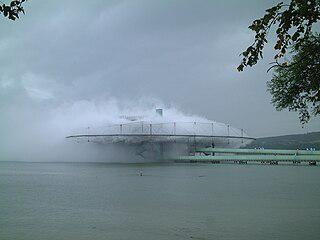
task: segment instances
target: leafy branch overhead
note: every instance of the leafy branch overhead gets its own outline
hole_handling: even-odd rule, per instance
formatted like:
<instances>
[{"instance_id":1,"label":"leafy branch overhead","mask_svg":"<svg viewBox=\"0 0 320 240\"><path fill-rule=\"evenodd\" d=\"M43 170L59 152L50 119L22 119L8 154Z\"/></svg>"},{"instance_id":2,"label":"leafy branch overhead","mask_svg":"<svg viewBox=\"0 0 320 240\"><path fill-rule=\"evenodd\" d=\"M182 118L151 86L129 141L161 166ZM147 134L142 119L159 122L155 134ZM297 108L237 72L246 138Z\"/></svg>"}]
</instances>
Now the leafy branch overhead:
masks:
<instances>
[{"instance_id":1,"label":"leafy branch overhead","mask_svg":"<svg viewBox=\"0 0 320 240\"><path fill-rule=\"evenodd\" d=\"M255 38L254 43L250 46L241 54L243 58L240 65L237 67L238 71L243 71L244 67L255 65L263 56L263 48L268 41L267 36L269 32L274 25L278 25L276 32L277 41L274 47L276 54L274 58L278 64L279 59L283 57L294 42L298 46L307 40L312 32L312 27L316 22L320 20L320 0L291 0L290 4L286 4L282 2L273 7L266 10L266 14L261 18L254 21L249 27L253 31L255 32Z\"/></svg>"},{"instance_id":2,"label":"leafy branch overhead","mask_svg":"<svg viewBox=\"0 0 320 240\"><path fill-rule=\"evenodd\" d=\"M268 83L268 89L272 96L272 102L275 106L277 110L287 109L290 111L298 111L301 123L305 123L309 121L311 115L315 116L320 114L320 35L310 36L309 39L302 43L294 45L294 51L295 55L292 58L290 64L285 67L279 66L275 67L275 72L272 78Z\"/></svg>"},{"instance_id":3,"label":"leafy branch overhead","mask_svg":"<svg viewBox=\"0 0 320 240\"><path fill-rule=\"evenodd\" d=\"M9 19L14 21L15 20L19 18L19 14L23 13L24 15L25 13L24 9L22 5L26 0L13 0L15 1L11 1L10 4L6 4L0 1L3 4L1 5L0 6L0 11L3 15Z\"/></svg>"},{"instance_id":4,"label":"leafy branch overhead","mask_svg":"<svg viewBox=\"0 0 320 240\"><path fill-rule=\"evenodd\" d=\"M245 67L255 65L263 56L264 45L268 43L267 37L271 30L275 29L276 42L274 48L276 53L272 65L267 71L274 69L272 78L268 83L268 90L272 96L271 101L278 111L285 109L298 112L300 121L303 124L308 122L312 116L320 115L320 36L315 30L315 24L320 22L320 0L291 0L288 5L282 2L268 9L263 17L254 21L249 27L255 34L254 42L241 54L242 60L237 69L242 72ZM285 60L279 61L285 57L286 56Z\"/></svg>"}]
</instances>

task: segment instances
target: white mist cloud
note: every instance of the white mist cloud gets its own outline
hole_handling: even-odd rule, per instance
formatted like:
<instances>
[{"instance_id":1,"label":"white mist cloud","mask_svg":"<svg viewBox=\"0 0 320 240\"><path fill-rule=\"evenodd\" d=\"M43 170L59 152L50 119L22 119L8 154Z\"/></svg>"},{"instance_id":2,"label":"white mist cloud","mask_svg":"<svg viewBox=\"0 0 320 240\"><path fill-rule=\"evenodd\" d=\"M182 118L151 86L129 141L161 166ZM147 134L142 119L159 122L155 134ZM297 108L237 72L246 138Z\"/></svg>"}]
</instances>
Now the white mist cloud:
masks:
<instances>
[{"instance_id":1,"label":"white mist cloud","mask_svg":"<svg viewBox=\"0 0 320 240\"><path fill-rule=\"evenodd\" d=\"M1 127L4 131L6 138L2 138L0 146L0 160L37 161L117 161L118 159L114 151L116 146L106 145L84 144L80 145L73 141L67 140L65 137L71 134L82 134L87 133L87 128L104 130L109 125L128 122L121 116L143 116L143 121L154 122L190 122L197 121L201 122L209 120L198 116L185 114L175 108L167 106L159 100L145 97L138 101L122 101L114 98L90 100L81 100L60 104L50 101L46 105L38 99L28 93L20 97L25 99L24 105L11 105L10 111L7 111L3 118L8 121L2 121ZM161 120L155 113L155 108L160 106L164 108L164 116ZM130 161L123 152L121 161Z\"/></svg>"}]
</instances>

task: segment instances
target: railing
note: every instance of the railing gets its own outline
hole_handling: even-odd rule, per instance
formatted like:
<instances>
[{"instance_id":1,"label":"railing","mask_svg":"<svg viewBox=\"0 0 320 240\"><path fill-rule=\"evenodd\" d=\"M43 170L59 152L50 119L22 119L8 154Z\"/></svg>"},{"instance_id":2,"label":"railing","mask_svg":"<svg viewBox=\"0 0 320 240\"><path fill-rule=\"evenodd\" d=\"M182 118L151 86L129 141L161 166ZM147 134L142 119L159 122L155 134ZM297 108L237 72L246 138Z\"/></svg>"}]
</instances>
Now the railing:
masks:
<instances>
[{"instance_id":1,"label":"railing","mask_svg":"<svg viewBox=\"0 0 320 240\"><path fill-rule=\"evenodd\" d=\"M108 135L121 135L125 136L136 135L170 136L194 136L211 137L250 138L244 131L243 129L238 129L226 124L215 122L208 123L196 122L179 122L159 123L137 122L126 123L111 125L104 127L88 127L86 131L79 134L73 135L68 137L83 136L88 136L93 135L97 136Z\"/></svg>"}]
</instances>

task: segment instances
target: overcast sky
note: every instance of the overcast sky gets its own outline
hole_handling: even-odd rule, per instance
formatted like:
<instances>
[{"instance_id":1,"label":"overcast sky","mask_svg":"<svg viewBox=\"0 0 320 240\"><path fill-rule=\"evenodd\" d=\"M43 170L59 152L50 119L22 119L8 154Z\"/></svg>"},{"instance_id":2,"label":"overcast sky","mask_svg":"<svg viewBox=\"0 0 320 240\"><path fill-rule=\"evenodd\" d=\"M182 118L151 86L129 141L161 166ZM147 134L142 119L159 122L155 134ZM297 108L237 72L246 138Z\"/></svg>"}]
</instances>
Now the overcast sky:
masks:
<instances>
[{"instance_id":1,"label":"overcast sky","mask_svg":"<svg viewBox=\"0 0 320 240\"><path fill-rule=\"evenodd\" d=\"M161 0L130 0L50 1L30 0L25 5L26 15L16 22L1 18L0 49L0 99L1 123L0 130L7 136L12 135L23 124L28 125L41 120L48 111L71 102L105 100L140 102L144 99L155 99L165 106L177 108L184 112L231 124L236 127L246 129L250 136L266 136L320 131L320 119L314 119L302 130L296 113L276 112L270 102L270 96L266 91L266 81L271 78L272 73L267 74L266 70L273 54L270 47L265 54L265 59L252 69L247 69L242 73L237 73L236 68L240 60L239 53L253 41L253 35L247 27L253 19L262 16L265 9L272 6L276 1L254 0L213 1Z\"/></svg>"}]
</instances>

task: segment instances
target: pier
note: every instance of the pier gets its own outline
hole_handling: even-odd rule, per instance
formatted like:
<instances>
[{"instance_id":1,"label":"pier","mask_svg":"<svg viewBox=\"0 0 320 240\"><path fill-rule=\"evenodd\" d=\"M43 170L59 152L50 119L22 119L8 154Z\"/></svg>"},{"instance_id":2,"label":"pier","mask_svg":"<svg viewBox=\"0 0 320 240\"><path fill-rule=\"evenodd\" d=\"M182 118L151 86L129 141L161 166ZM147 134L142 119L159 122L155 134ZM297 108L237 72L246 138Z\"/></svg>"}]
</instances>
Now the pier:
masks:
<instances>
[{"instance_id":1,"label":"pier","mask_svg":"<svg viewBox=\"0 0 320 240\"><path fill-rule=\"evenodd\" d=\"M297 164L306 163L310 165L317 165L320 161L320 151L300 150L288 150L266 149L242 149L220 148L213 148L197 148L192 155L186 156L181 156L174 160L177 162L204 163L233 163L238 164L257 163L264 164L277 165L280 163L291 163L297 165Z\"/></svg>"}]
</instances>

